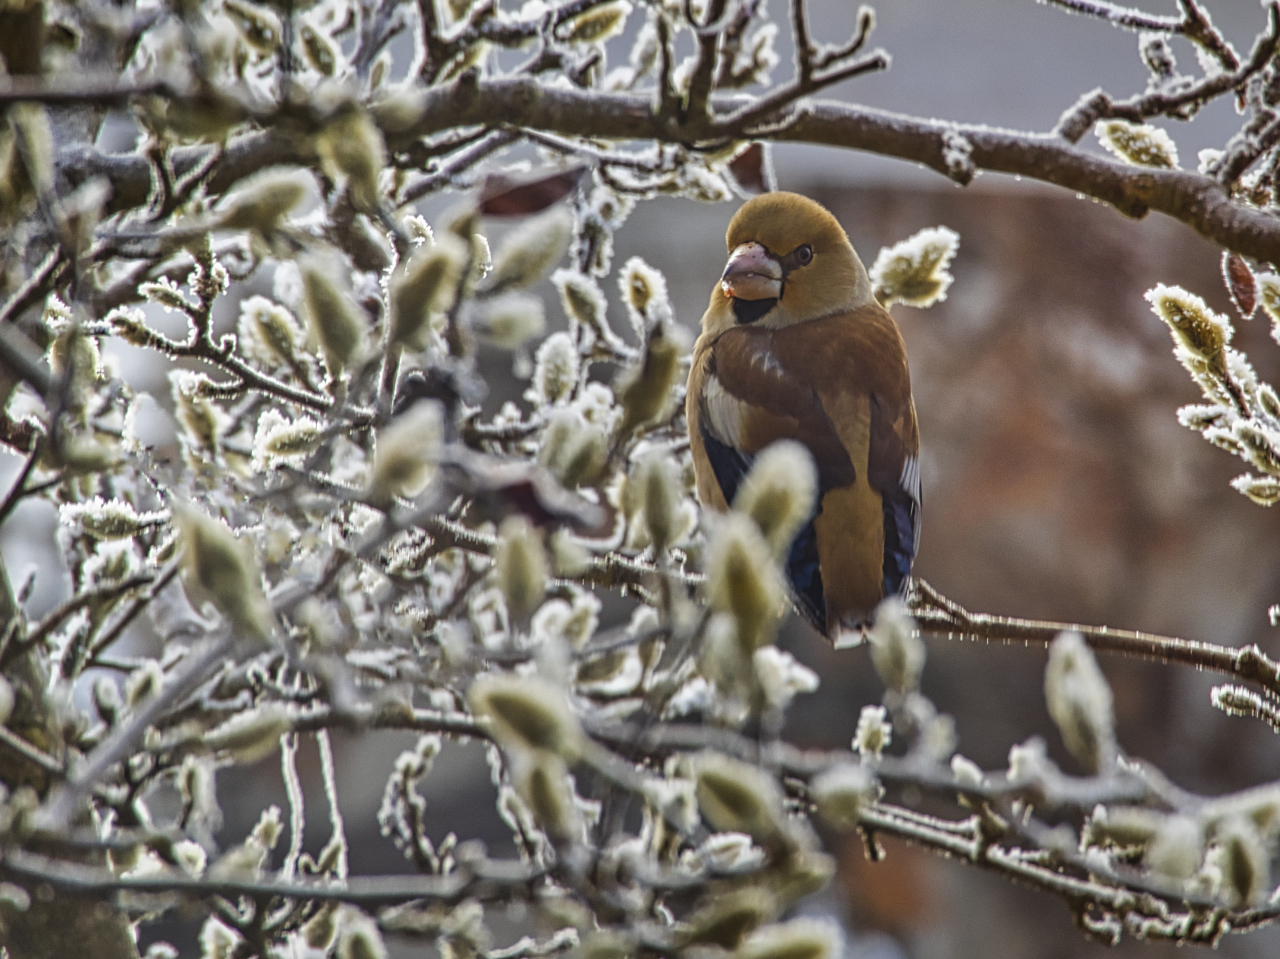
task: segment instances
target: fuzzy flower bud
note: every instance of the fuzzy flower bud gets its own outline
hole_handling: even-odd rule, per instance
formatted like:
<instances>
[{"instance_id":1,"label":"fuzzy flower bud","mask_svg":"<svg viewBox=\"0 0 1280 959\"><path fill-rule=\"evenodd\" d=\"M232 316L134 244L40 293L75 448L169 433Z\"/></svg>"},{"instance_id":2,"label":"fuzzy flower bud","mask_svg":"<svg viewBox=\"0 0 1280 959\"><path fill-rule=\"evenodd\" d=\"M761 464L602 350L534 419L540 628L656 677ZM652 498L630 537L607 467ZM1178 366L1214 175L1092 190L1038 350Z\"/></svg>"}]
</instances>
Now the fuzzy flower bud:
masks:
<instances>
[{"instance_id":1,"label":"fuzzy flower bud","mask_svg":"<svg viewBox=\"0 0 1280 959\"><path fill-rule=\"evenodd\" d=\"M768 544L775 559L780 561L786 556L799 529L812 516L817 492L817 475L812 457L805 447L794 441L784 440L772 444L757 456L751 470L739 488L732 505L735 511L746 514L756 523Z\"/></svg>"},{"instance_id":2,"label":"fuzzy flower bud","mask_svg":"<svg viewBox=\"0 0 1280 959\"><path fill-rule=\"evenodd\" d=\"M544 278L563 257L572 238L573 216L563 205L554 207L526 221L509 232L498 247L493 257L493 266L483 288L486 295L530 286Z\"/></svg>"},{"instance_id":3,"label":"fuzzy flower bud","mask_svg":"<svg viewBox=\"0 0 1280 959\"><path fill-rule=\"evenodd\" d=\"M709 945L736 950L744 937L764 923L775 918L780 908L776 898L766 889L756 886L747 886L718 895L710 895L707 903L685 919L688 931L682 941L690 945Z\"/></svg>"},{"instance_id":4,"label":"fuzzy flower bud","mask_svg":"<svg viewBox=\"0 0 1280 959\"><path fill-rule=\"evenodd\" d=\"M319 422L308 416L302 416L296 419L289 419L275 409L268 409L258 420L253 445L253 458L256 469L266 470L283 465L301 466L321 436L323 428Z\"/></svg>"},{"instance_id":5,"label":"fuzzy flower bud","mask_svg":"<svg viewBox=\"0 0 1280 959\"><path fill-rule=\"evenodd\" d=\"M1080 634L1075 632L1063 632L1051 644L1045 678L1046 701L1051 717L1057 726L1069 751L1091 772L1098 772L1111 762L1116 753L1112 692L1091 651Z\"/></svg>"},{"instance_id":6,"label":"fuzzy flower bud","mask_svg":"<svg viewBox=\"0 0 1280 959\"><path fill-rule=\"evenodd\" d=\"M571 760L577 757L581 748L581 730L563 691L538 677L520 677L508 674L483 674L473 682L467 693L468 702L473 713L488 719L495 739L509 752L545 751L557 754Z\"/></svg>"},{"instance_id":7,"label":"fuzzy flower bud","mask_svg":"<svg viewBox=\"0 0 1280 959\"><path fill-rule=\"evenodd\" d=\"M1217 867L1221 874L1223 884L1222 893L1227 905L1234 907L1260 904L1270 889L1270 854L1262 837L1253 822L1243 817L1237 817L1222 824L1216 832L1207 860Z\"/></svg>"},{"instance_id":8,"label":"fuzzy flower bud","mask_svg":"<svg viewBox=\"0 0 1280 959\"><path fill-rule=\"evenodd\" d=\"M670 389L675 379L683 346L661 326L652 332L647 341L645 354L640 364L620 374L617 391L625 412L620 430L625 435L639 426L647 424L658 418L667 407L670 397Z\"/></svg>"},{"instance_id":9,"label":"fuzzy flower bud","mask_svg":"<svg viewBox=\"0 0 1280 959\"><path fill-rule=\"evenodd\" d=\"M279 744L280 737L291 729L293 717L290 707L280 703L267 703L232 718L203 736L202 745L212 752L229 754L238 764L252 764L274 753Z\"/></svg>"},{"instance_id":10,"label":"fuzzy flower bud","mask_svg":"<svg viewBox=\"0 0 1280 959\"><path fill-rule=\"evenodd\" d=\"M866 705L861 710L852 745L864 761L878 759L891 741L892 727L886 717L887 712L884 706Z\"/></svg>"},{"instance_id":11,"label":"fuzzy flower bud","mask_svg":"<svg viewBox=\"0 0 1280 959\"><path fill-rule=\"evenodd\" d=\"M926 649L904 602L898 597L890 597L880 604L875 613L875 623L868 635L872 663L881 679L889 689L902 694L912 692L917 688L926 657Z\"/></svg>"},{"instance_id":12,"label":"fuzzy flower bud","mask_svg":"<svg viewBox=\"0 0 1280 959\"><path fill-rule=\"evenodd\" d=\"M768 706L775 709L785 709L798 693L812 693L818 689L819 681L817 674L795 660L791 654L771 645L765 645L756 650L752 657L756 680Z\"/></svg>"},{"instance_id":13,"label":"fuzzy flower bud","mask_svg":"<svg viewBox=\"0 0 1280 959\"><path fill-rule=\"evenodd\" d=\"M538 531L523 516L514 515L504 520L499 531L499 538L494 560L494 566L499 587L506 601L509 616L513 622L524 622L537 610L545 594L547 575L547 557Z\"/></svg>"},{"instance_id":14,"label":"fuzzy flower bud","mask_svg":"<svg viewBox=\"0 0 1280 959\"><path fill-rule=\"evenodd\" d=\"M353 908L343 908L340 913L339 931L336 955L338 959L388 959L389 953L377 924L373 919Z\"/></svg>"},{"instance_id":15,"label":"fuzzy flower bud","mask_svg":"<svg viewBox=\"0 0 1280 959\"><path fill-rule=\"evenodd\" d=\"M551 405L568 398L577 385L580 364L579 355L570 336L562 331L553 334L542 343L535 354L535 363L532 386L525 395L532 402L542 405Z\"/></svg>"},{"instance_id":16,"label":"fuzzy flower bud","mask_svg":"<svg viewBox=\"0 0 1280 959\"><path fill-rule=\"evenodd\" d=\"M336 115L326 124L316 140L316 151L326 175L336 181L346 179L352 203L356 210L366 213L376 212L380 204L378 185L379 175L386 164L386 149L381 132L366 111L354 105L347 105L337 111Z\"/></svg>"},{"instance_id":17,"label":"fuzzy flower bud","mask_svg":"<svg viewBox=\"0 0 1280 959\"><path fill-rule=\"evenodd\" d=\"M392 497L416 497L431 479L444 435L443 407L436 401L420 400L379 432L369 490L370 499L376 503L388 503Z\"/></svg>"},{"instance_id":18,"label":"fuzzy flower bud","mask_svg":"<svg viewBox=\"0 0 1280 959\"><path fill-rule=\"evenodd\" d=\"M174 519L182 549L182 572L184 586L195 604L210 601L226 617L237 632L261 640L268 640L274 628L274 616L262 590L261 577L251 550L221 522L208 516L191 505L181 504L174 508Z\"/></svg>"},{"instance_id":19,"label":"fuzzy flower bud","mask_svg":"<svg viewBox=\"0 0 1280 959\"><path fill-rule=\"evenodd\" d=\"M582 838L582 819L575 798L566 762L560 755L544 750L534 750L514 762L513 779L518 793L528 806L535 819L556 846L566 845Z\"/></svg>"},{"instance_id":20,"label":"fuzzy flower bud","mask_svg":"<svg viewBox=\"0 0 1280 959\"><path fill-rule=\"evenodd\" d=\"M336 381L342 371L358 362L366 336L367 319L336 278L346 273L339 258L334 255L310 255L299 262L310 329L322 349L330 372Z\"/></svg>"},{"instance_id":21,"label":"fuzzy flower bud","mask_svg":"<svg viewBox=\"0 0 1280 959\"><path fill-rule=\"evenodd\" d=\"M644 342L649 329L658 324L670 321L673 316L669 301L666 282L662 274L639 257L631 257L624 265L619 275L618 284L628 310L629 317L638 340Z\"/></svg>"},{"instance_id":22,"label":"fuzzy flower bud","mask_svg":"<svg viewBox=\"0 0 1280 959\"><path fill-rule=\"evenodd\" d=\"M836 828L849 829L857 825L861 810L878 800L883 790L874 774L866 766L846 763L828 769L813 778L810 787L810 793L819 814L825 821Z\"/></svg>"},{"instance_id":23,"label":"fuzzy flower bud","mask_svg":"<svg viewBox=\"0 0 1280 959\"><path fill-rule=\"evenodd\" d=\"M606 465L608 457L608 441L604 431L599 426L587 422L577 409L559 409L552 414L544 431L538 453L538 462L547 468L564 487L571 488L595 483Z\"/></svg>"},{"instance_id":24,"label":"fuzzy flower bud","mask_svg":"<svg viewBox=\"0 0 1280 959\"><path fill-rule=\"evenodd\" d=\"M1147 124L1135 124L1125 120L1113 120L1099 121L1095 128L1095 132L1102 146L1110 153L1132 165L1175 170L1178 166L1178 154L1175 142L1164 130Z\"/></svg>"},{"instance_id":25,"label":"fuzzy flower bud","mask_svg":"<svg viewBox=\"0 0 1280 959\"><path fill-rule=\"evenodd\" d=\"M1146 866L1156 873L1180 879L1190 879L1201 866L1205 849L1205 838L1203 825L1191 816L1171 815L1164 818L1147 848L1144 859Z\"/></svg>"},{"instance_id":26,"label":"fuzzy flower bud","mask_svg":"<svg viewBox=\"0 0 1280 959\"><path fill-rule=\"evenodd\" d=\"M557 33L560 39L571 45L602 43L620 34L625 27L626 21L632 10L632 4L626 0L612 0L614 1L591 7L583 13L566 21L557 28Z\"/></svg>"},{"instance_id":27,"label":"fuzzy flower bud","mask_svg":"<svg viewBox=\"0 0 1280 959\"><path fill-rule=\"evenodd\" d=\"M98 495L81 503L69 503L61 505L59 513L62 524L78 529L86 535L99 540L127 539L153 528L168 520L168 511L140 512L129 502L119 498L105 500Z\"/></svg>"},{"instance_id":28,"label":"fuzzy flower bud","mask_svg":"<svg viewBox=\"0 0 1280 959\"><path fill-rule=\"evenodd\" d=\"M869 273L876 299L886 307L896 302L923 308L945 299L947 291L954 279L948 268L957 250L960 238L958 233L946 227L923 229L907 239L880 251Z\"/></svg>"},{"instance_id":29,"label":"fuzzy flower bud","mask_svg":"<svg viewBox=\"0 0 1280 959\"><path fill-rule=\"evenodd\" d=\"M1209 363L1212 370L1219 373L1225 372L1224 347L1231 341L1234 331L1228 319L1215 313L1201 298L1179 287L1159 284L1145 295L1155 314L1169 326L1175 342Z\"/></svg>"},{"instance_id":30,"label":"fuzzy flower bud","mask_svg":"<svg viewBox=\"0 0 1280 959\"><path fill-rule=\"evenodd\" d=\"M766 926L751 934L735 954L740 959L835 959L843 953L843 942L839 930L832 922L806 917L801 917L787 922Z\"/></svg>"},{"instance_id":31,"label":"fuzzy flower bud","mask_svg":"<svg viewBox=\"0 0 1280 959\"><path fill-rule=\"evenodd\" d=\"M640 496L640 510L656 557L662 557L682 528L680 513L683 485L678 463L666 451L654 450L639 458L628 480L628 486L636 489Z\"/></svg>"},{"instance_id":32,"label":"fuzzy flower bud","mask_svg":"<svg viewBox=\"0 0 1280 959\"><path fill-rule=\"evenodd\" d=\"M389 343L417 350L426 349L430 315L447 310L452 305L467 255L465 245L451 234L442 234L433 245L420 247L394 276L390 286L391 317L389 331Z\"/></svg>"},{"instance_id":33,"label":"fuzzy flower bud","mask_svg":"<svg viewBox=\"0 0 1280 959\"><path fill-rule=\"evenodd\" d=\"M220 204L217 228L231 230L251 230L264 235L277 231L285 219L305 198L314 187L314 180L309 172L297 168L273 167L251 175L242 180L235 191Z\"/></svg>"},{"instance_id":34,"label":"fuzzy flower bud","mask_svg":"<svg viewBox=\"0 0 1280 959\"><path fill-rule=\"evenodd\" d=\"M775 839L782 832L784 821L781 790L775 780L758 767L715 752L705 751L693 757L697 800L704 819L715 831L744 833L762 844Z\"/></svg>"},{"instance_id":35,"label":"fuzzy flower bud","mask_svg":"<svg viewBox=\"0 0 1280 959\"><path fill-rule=\"evenodd\" d=\"M743 652L749 654L770 641L783 603L783 594L769 549L755 524L745 516L730 513L717 527L711 538L706 562L708 598L712 609L732 615Z\"/></svg>"},{"instance_id":36,"label":"fuzzy flower bud","mask_svg":"<svg viewBox=\"0 0 1280 959\"><path fill-rule=\"evenodd\" d=\"M496 297L483 305L483 312L476 326L476 332L482 340L500 348L512 350L522 347L525 343L542 335L545 329L545 319L543 303L540 298L527 294L512 293Z\"/></svg>"}]
</instances>

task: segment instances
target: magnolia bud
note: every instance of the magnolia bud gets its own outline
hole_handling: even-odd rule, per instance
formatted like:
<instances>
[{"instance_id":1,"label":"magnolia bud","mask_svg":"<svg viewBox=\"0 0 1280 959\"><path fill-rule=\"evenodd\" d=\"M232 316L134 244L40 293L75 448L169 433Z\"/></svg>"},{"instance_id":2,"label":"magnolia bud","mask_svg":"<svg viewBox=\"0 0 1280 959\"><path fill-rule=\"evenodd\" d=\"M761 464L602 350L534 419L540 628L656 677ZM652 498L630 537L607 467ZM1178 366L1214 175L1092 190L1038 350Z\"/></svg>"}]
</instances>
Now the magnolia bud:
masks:
<instances>
[{"instance_id":1,"label":"magnolia bud","mask_svg":"<svg viewBox=\"0 0 1280 959\"><path fill-rule=\"evenodd\" d=\"M205 734L202 743L210 752L226 752L239 764L252 764L272 754L278 746L281 736L292 729L294 715L288 705L280 703L265 703L247 712L236 716Z\"/></svg>"},{"instance_id":2,"label":"magnolia bud","mask_svg":"<svg viewBox=\"0 0 1280 959\"><path fill-rule=\"evenodd\" d=\"M380 205L378 182L379 175L386 164L386 149L381 132L367 112L352 103L338 110L316 139L316 151L326 174L333 180L346 179L352 204L358 212L376 213Z\"/></svg>"},{"instance_id":3,"label":"magnolia bud","mask_svg":"<svg viewBox=\"0 0 1280 959\"><path fill-rule=\"evenodd\" d=\"M775 709L785 709L797 693L815 692L819 685L818 675L801 664L790 654L772 645L765 645L756 650L752 657L756 681L768 706Z\"/></svg>"},{"instance_id":4,"label":"magnolia bud","mask_svg":"<svg viewBox=\"0 0 1280 959\"><path fill-rule=\"evenodd\" d=\"M643 342L651 328L672 318L665 277L639 257L632 257L624 265L618 279L619 288L626 304L632 325L638 339Z\"/></svg>"},{"instance_id":5,"label":"magnolia bud","mask_svg":"<svg viewBox=\"0 0 1280 959\"><path fill-rule=\"evenodd\" d=\"M843 942L840 932L832 922L803 917L786 922L763 927L747 938L735 955L739 959L835 959L843 953Z\"/></svg>"},{"instance_id":6,"label":"magnolia bud","mask_svg":"<svg viewBox=\"0 0 1280 959\"><path fill-rule=\"evenodd\" d=\"M625 27L626 21L632 9L631 3L626 0L614 0L609 2L590 7L585 12L562 23L556 31L560 39L571 45L577 44L602 43L621 33Z\"/></svg>"},{"instance_id":7,"label":"magnolia bud","mask_svg":"<svg viewBox=\"0 0 1280 959\"><path fill-rule=\"evenodd\" d=\"M99 540L127 539L154 528L169 519L167 511L159 511L139 513L131 503L119 498L108 500L96 496L81 503L68 503L61 506L59 511L60 521L65 525L76 527L86 535Z\"/></svg>"},{"instance_id":8,"label":"magnolia bud","mask_svg":"<svg viewBox=\"0 0 1280 959\"><path fill-rule=\"evenodd\" d=\"M339 925L340 929L336 953L337 959L388 959L389 954L378 926L375 921L352 907L342 907Z\"/></svg>"},{"instance_id":9,"label":"magnolia bud","mask_svg":"<svg viewBox=\"0 0 1280 959\"><path fill-rule=\"evenodd\" d=\"M904 602L896 596L885 600L876 608L874 625L868 635L872 663L881 679L889 689L902 694L915 691L926 659L926 649Z\"/></svg>"},{"instance_id":10,"label":"magnolia bud","mask_svg":"<svg viewBox=\"0 0 1280 959\"><path fill-rule=\"evenodd\" d=\"M417 350L426 349L430 315L449 309L453 303L462 270L466 260L466 251L461 241L449 234L442 234L433 245L420 247L391 280L389 295L391 310L389 343Z\"/></svg>"},{"instance_id":11,"label":"magnolia bud","mask_svg":"<svg viewBox=\"0 0 1280 959\"><path fill-rule=\"evenodd\" d=\"M421 493L431 479L444 435L444 413L440 403L430 400L420 400L396 418L378 434L369 492L370 501L385 505L393 497L414 497Z\"/></svg>"},{"instance_id":12,"label":"magnolia bud","mask_svg":"<svg viewBox=\"0 0 1280 959\"><path fill-rule=\"evenodd\" d=\"M555 845L559 846L582 840L582 823L565 761L559 754L543 750L535 750L524 755L513 763L513 780L518 792L529 808L535 819Z\"/></svg>"},{"instance_id":13,"label":"magnolia bud","mask_svg":"<svg viewBox=\"0 0 1280 959\"><path fill-rule=\"evenodd\" d=\"M946 227L936 227L919 231L910 238L880 251L869 273L875 297L886 307L896 302L923 308L945 299L947 291L953 280L948 268L957 250L960 238L956 232Z\"/></svg>"},{"instance_id":14,"label":"magnolia bud","mask_svg":"<svg viewBox=\"0 0 1280 959\"><path fill-rule=\"evenodd\" d=\"M367 318L334 277L346 274L341 261L336 255L313 255L299 260L310 329L321 347L331 374L336 381L342 372L359 361L367 327Z\"/></svg>"},{"instance_id":15,"label":"magnolia bud","mask_svg":"<svg viewBox=\"0 0 1280 959\"><path fill-rule=\"evenodd\" d=\"M708 599L713 609L731 614L743 652L749 654L770 641L777 623L784 597L768 547L755 524L745 516L730 514L716 527L709 544L706 565Z\"/></svg>"},{"instance_id":16,"label":"magnolia bud","mask_svg":"<svg viewBox=\"0 0 1280 959\"><path fill-rule=\"evenodd\" d=\"M1080 634L1075 632L1063 632L1051 644L1045 679L1045 692L1048 709L1070 752L1091 772L1098 772L1111 762L1116 753L1112 692L1091 651Z\"/></svg>"},{"instance_id":17,"label":"magnolia bud","mask_svg":"<svg viewBox=\"0 0 1280 959\"><path fill-rule=\"evenodd\" d=\"M269 639L274 627L274 616L262 590L261 577L251 551L223 524L190 505L180 504L174 508L174 519L182 546L182 570L184 587L195 602L211 601L228 620L236 631L261 640Z\"/></svg>"},{"instance_id":18,"label":"magnolia bud","mask_svg":"<svg viewBox=\"0 0 1280 959\"><path fill-rule=\"evenodd\" d=\"M1169 326L1175 342L1210 364L1210 368L1222 375L1225 371L1224 347L1233 337L1233 329L1227 317L1215 313L1201 298L1179 287L1159 284L1145 294L1155 314Z\"/></svg>"},{"instance_id":19,"label":"magnolia bud","mask_svg":"<svg viewBox=\"0 0 1280 959\"><path fill-rule=\"evenodd\" d=\"M767 890L758 886L747 886L719 894L712 894L707 897L709 901L686 918L687 931L681 942L686 944L719 946L729 950L737 949L745 936L777 915L779 907L775 897Z\"/></svg>"},{"instance_id":20,"label":"magnolia bud","mask_svg":"<svg viewBox=\"0 0 1280 959\"><path fill-rule=\"evenodd\" d=\"M493 345L505 349L518 349L530 340L542 335L545 329L545 317L542 299L531 295L512 293L497 297L484 304L482 315L476 327L476 331L480 338Z\"/></svg>"},{"instance_id":21,"label":"magnolia bud","mask_svg":"<svg viewBox=\"0 0 1280 959\"><path fill-rule=\"evenodd\" d=\"M10 682L4 677L0 675L0 726L6 725L14 710L16 699L14 690Z\"/></svg>"},{"instance_id":22,"label":"magnolia bud","mask_svg":"<svg viewBox=\"0 0 1280 959\"><path fill-rule=\"evenodd\" d=\"M861 810L879 799L883 790L875 776L866 766L846 763L829 768L814 778L810 785L810 794L821 817L832 826L842 829L849 829L858 825Z\"/></svg>"},{"instance_id":23,"label":"magnolia bud","mask_svg":"<svg viewBox=\"0 0 1280 959\"><path fill-rule=\"evenodd\" d=\"M299 168L273 167L259 172L245 178L237 185L237 189L220 204L218 228L232 230L253 230L261 234L268 234L277 231L284 220L304 199L314 187L314 181L310 173Z\"/></svg>"},{"instance_id":24,"label":"magnolia bud","mask_svg":"<svg viewBox=\"0 0 1280 959\"><path fill-rule=\"evenodd\" d=\"M783 440L770 445L756 457L751 469L734 498L733 509L749 516L759 527L775 558L780 561L786 556L799 529L812 516L817 492L817 474L811 454L805 447L795 441Z\"/></svg>"},{"instance_id":25,"label":"magnolia bud","mask_svg":"<svg viewBox=\"0 0 1280 959\"><path fill-rule=\"evenodd\" d=\"M562 258L572 237L573 216L564 206L555 206L550 209L525 221L506 235L493 257L493 267L483 288L486 294L498 293L511 288L527 287L543 279Z\"/></svg>"},{"instance_id":26,"label":"magnolia bud","mask_svg":"<svg viewBox=\"0 0 1280 959\"><path fill-rule=\"evenodd\" d=\"M1146 850L1144 861L1147 867L1160 874L1180 879L1190 879L1199 868L1203 860L1205 848L1205 838L1203 826L1194 817L1182 815L1171 815L1164 818Z\"/></svg>"},{"instance_id":27,"label":"magnolia bud","mask_svg":"<svg viewBox=\"0 0 1280 959\"><path fill-rule=\"evenodd\" d=\"M697 800L704 818L715 831L744 833L763 843L775 840L783 830L782 794L776 781L758 767L709 750L694 756L694 766Z\"/></svg>"},{"instance_id":28,"label":"magnolia bud","mask_svg":"<svg viewBox=\"0 0 1280 959\"><path fill-rule=\"evenodd\" d=\"M559 332L551 335L540 345L535 355L535 363L532 386L526 395L531 401L543 405L551 405L567 398L576 387L579 375L580 361L576 347L567 333Z\"/></svg>"},{"instance_id":29,"label":"magnolia bud","mask_svg":"<svg viewBox=\"0 0 1280 959\"><path fill-rule=\"evenodd\" d=\"M581 731L563 691L537 677L520 677L502 674L486 674L476 678L466 694L473 713L488 718L495 739L509 752L537 750L549 751L571 759L575 759L581 748Z\"/></svg>"},{"instance_id":30,"label":"magnolia bud","mask_svg":"<svg viewBox=\"0 0 1280 959\"><path fill-rule=\"evenodd\" d=\"M626 371L620 377L617 391L624 409L624 416L620 430L624 436L637 427L652 422L665 410L669 401L670 388L675 378L682 349L676 341L660 327L652 332L648 339L645 354L639 366Z\"/></svg>"},{"instance_id":31,"label":"magnolia bud","mask_svg":"<svg viewBox=\"0 0 1280 959\"><path fill-rule=\"evenodd\" d=\"M665 450L653 450L639 459L628 481L628 487L638 489L644 522L656 557L662 557L682 528L680 515L683 487L678 462Z\"/></svg>"},{"instance_id":32,"label":"magnolia bud","mask_svg":"<svg viewBox=\"0 0 1280 959\"><path fill-rule=\"evenodd\" d=\"M1112 120L1097 122L1095 133L1104 148L1127 163L1138 166L1168 169L1178 168L1178 154L1176 144L1164 130L1147 124L1137 124L1124 120Z\"/></svg>"},{"instance_id":33,"label":"magnolia bud","mask_svg":"<svg viewBox=\"0 0 1280 959\"><path fill-rule=\"evenodd\" d=\"M1217 831L1207 859L1221 871L1223 885L1222 893L1227 905L1232 907L1256 905L1263 901L1270 889L1269 872L1270 854L1263 839L1252 822L1243 816L1226 821Z\"/></svg>"},{"instance_id":34,"label":"magnolia bud","mask_svg":"<svg viewBox=\"0 0 1280 959\"><path fill-rule=\"evenodd\" d=\"M545 594L547 575L547 559L538 531L523 516L514 515L504 520L500 528L494 563L498 584L506 601L509 616L513 622L524 622L536 611Z\"/></svg>"},{"instance_id":35,"label":"magnolia bud","mask_svg":"<svg viewBox=\"0 0 1280 959\"><path fill-rule=\"evenodd\" d=\"M878 759L891 740L893 728L886 718L886 709L882 706L866 705L861 710L852 745L864 761Z\"/></svg>"}]
</instances>

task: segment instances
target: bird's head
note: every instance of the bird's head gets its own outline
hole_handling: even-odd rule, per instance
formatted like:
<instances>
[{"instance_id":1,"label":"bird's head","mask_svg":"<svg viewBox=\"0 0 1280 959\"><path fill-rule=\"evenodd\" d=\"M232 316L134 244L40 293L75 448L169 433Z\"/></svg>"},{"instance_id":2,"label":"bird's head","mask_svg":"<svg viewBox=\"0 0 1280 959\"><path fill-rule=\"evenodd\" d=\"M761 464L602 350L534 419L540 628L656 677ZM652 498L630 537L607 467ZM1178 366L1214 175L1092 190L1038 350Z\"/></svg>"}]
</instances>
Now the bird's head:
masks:
<instances>
[{"instance_id":1,"label":"bird's head","mask_svg":"<svg viewBox=\"0 0 1280 959\"><path fill-rule=\"evenodd\" d=\"M733 216L726 235L729 258L703 322L705 332L719 331L736 325L751 324L775 329L854 309L874 300L870 279L841 226L831 213L814 201L794 193L773 192L750 199Z\"/></svg>"}]
</instances>

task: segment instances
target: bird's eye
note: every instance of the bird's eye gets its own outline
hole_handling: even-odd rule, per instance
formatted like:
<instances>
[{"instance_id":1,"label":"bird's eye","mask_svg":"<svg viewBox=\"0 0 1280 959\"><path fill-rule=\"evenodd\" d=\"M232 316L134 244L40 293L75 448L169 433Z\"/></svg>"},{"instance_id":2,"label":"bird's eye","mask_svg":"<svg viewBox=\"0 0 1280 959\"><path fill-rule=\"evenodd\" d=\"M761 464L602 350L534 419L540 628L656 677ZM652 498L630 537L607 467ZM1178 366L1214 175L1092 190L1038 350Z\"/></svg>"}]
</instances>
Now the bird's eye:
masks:
<instances>
[{"instance_id":1,"label":"bird's eye","mask_svg":"<svg viewBox=\"0 0 1280 959\"><path fill-rule=\"evenodd\" d=\"M800 265L806 265L812 261L814 255L812 247L805 243L796 250L796 259Z\"/></svg>"}]
</instances>

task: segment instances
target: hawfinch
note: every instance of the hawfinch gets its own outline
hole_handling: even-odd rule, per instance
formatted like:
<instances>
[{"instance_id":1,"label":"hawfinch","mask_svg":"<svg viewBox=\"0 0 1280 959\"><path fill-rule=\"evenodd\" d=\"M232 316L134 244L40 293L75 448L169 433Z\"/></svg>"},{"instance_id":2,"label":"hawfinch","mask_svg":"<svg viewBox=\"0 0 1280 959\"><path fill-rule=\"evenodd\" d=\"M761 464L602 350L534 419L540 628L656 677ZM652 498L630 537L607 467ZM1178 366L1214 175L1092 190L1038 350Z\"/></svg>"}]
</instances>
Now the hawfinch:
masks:
<instances>
[{"instance_id":1,"label":"hawfinch","mask_svg":"<svg viewBox=\"0 0 1280 959\"><path fill-rule=\"evenodd\" d=\"M728 510L757 453L781 438L798 441L810 451L819 477L816 510L792 542L784 567L797 610L820 632L833 640L842 630L863 628L881 599L905 591L920 535L921 490L918 460L919 438L904 343L895 322L874 297L870 277L836 218L818 203L793 193L775 192L752 198L737 211L727 230L728 263L711 297L692 356L686 412L699 498L706 508Z\"/></svg>"}]
</instances>

